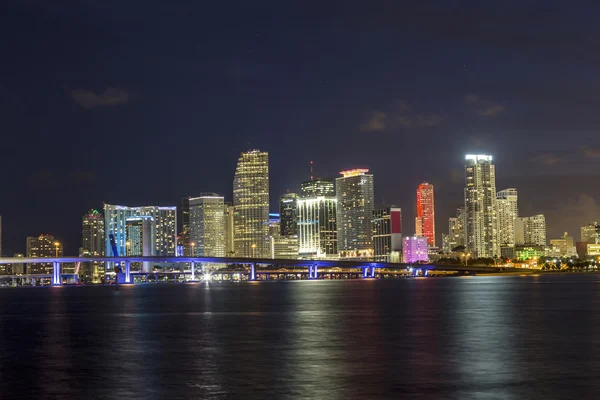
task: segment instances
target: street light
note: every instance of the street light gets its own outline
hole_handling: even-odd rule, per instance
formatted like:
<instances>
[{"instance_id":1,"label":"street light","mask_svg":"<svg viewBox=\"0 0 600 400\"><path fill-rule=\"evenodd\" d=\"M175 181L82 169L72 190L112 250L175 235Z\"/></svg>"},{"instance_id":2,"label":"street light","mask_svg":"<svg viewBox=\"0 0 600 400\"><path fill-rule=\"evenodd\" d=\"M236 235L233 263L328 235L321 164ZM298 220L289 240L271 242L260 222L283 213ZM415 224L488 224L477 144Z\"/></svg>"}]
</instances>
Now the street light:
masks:
<instances>
[{"instance_id":1,"label":"street light","mask_svg":"<svg viewBox=\"0 0 600 400\"><path fill-rule=\"evenodd\" d=\"M255 252L256 244L253 244L251 245L252 249L252 258L255 258Z\"/></svg>"},{"instance_id":2,"label":"street light","mask_svg":"<svg viewBox=\"0 0 600 400\"><path fill-rule=\"evenodd\" d=\"M58 242L54 242L55 250L55 257L58 257L59 253L58 255L60 243Z\"/></svg>"}]
</instances>

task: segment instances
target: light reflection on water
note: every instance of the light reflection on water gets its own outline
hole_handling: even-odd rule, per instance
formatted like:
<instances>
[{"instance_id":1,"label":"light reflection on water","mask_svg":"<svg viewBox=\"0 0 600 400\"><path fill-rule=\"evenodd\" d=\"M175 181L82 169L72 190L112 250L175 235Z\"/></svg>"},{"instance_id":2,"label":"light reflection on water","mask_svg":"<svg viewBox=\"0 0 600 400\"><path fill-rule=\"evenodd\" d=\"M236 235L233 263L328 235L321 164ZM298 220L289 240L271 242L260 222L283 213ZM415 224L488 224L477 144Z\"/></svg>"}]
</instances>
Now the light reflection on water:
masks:
<instances>
[{"instance_id":1,"label":"light reflection on water","mask_svg":"<svg viewBox=\"0 0 600 400\"><path fill-rule=\"evenodd\" d=\"M157 285L122 287L119 291L106 287L0 289L0 392L2 398L195 398L294 399L301 398L356 399L437 398L449 399L598 398L600 359L594 355L600 344L600 303L597 275L538 276L532 277L476 277L469 279L435 278L382 281L333 281L244 284Z\"/></svg>"}]
</instances>

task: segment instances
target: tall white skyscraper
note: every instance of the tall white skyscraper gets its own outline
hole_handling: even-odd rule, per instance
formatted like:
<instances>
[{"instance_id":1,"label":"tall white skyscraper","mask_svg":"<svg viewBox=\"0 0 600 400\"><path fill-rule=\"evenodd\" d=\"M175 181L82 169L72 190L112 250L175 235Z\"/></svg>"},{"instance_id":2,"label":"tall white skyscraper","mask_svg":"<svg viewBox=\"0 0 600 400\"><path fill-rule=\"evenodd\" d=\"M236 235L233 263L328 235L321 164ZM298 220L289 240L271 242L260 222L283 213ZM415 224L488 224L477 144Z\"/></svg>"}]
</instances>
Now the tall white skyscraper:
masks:
<instances>
[{"instance_id":1,"label":"tall white skyscraper","mask_svg":"<svg viewBox=\"0 0 600 400\"><path fill-rule=\"evenodd\" d=\"M335 196L334 183L330 180L318 180L303 182L302 187L301 195L297 202L298 233L299 241L299 255L303 258L338 258L337 235L337 200Z\"/></svg>"},{"instance_id":2,"label":"tall white skyscraper","mask_svg":"<svg viewBox=\"0 0 600 400\"><path fill-rule=\"evenodd\" d=\"M353 169L340 172L341 177L336 178L338 248L341 258L349 258L372 259L374 255L373 234L372 223L374 207L374 186L373 175L368 173L369 169Z\"/></svg>"},{"instance_id":3,"label":"tall white skyscraper","mask_svg":"<svg viewBox=\"0 0 600 400\"><path fill-rule=\"evenodd\" d=\"M495 203L496 199L495 168L492 162L492 155L467 155L465 166L466 187L464 191L465 197L465 234L467 251L471 253L473 257L492 257L500 255L496 240L496 228L497 228Z\"/></svg>"},{"instance_id":4,"label":"tall white skyscraper","mask_svg":"<svg viewBox=\"0 0 600 400\"><path fill-rule=\"evenodd\" d=\"M497 244L501 247L513 247L515 243L515 220L518 216L518 204L517 206L518 195L517 190L513 188L509 188L498 192L496 198L497 226Z\"/></svg>"},{"instance_id":5,"label":"tall white skyscraper","mask_svg":"<svg viewBox=\"0 0 600 400\"><path fill-rule=\"evenodd\" d=\"M155 235L156 241L154 247L156 256L176 256L177 230L177 210L175 206L164 207L154 206L131 207L116 205L104 204L105 232L105 254L112 257L113 251L110 242L110 234L114 235L117 248L119 255L123 255L127 253L127 219L131 217L138 217L147 216L152 217L155 225Z\"/></svg>"},{"instance_id":6,"label":"tall white skyscraper","mask_svg":"<svg viewBox=\"0 0 600 400\"><path fill-rule=\"evenodd\" d=\"M253 150L240 154L234 178L233 187L234 227L234 239L235 257L246 257L269 258L271 251L268 240L269 234L269 178L268 153L257 150Z\"/></svg>"},{"instance_id":7,"label":"tall white skyscraper","mask_svg":"<svg viewBox=\"0 0 600 400\"><path fill-rule=\"evenodd\" d=\"M212 193L195 197L189 198L189 218L190 224L189 235L193 250L194 256L221 257L225 257L226 234L225 230L226 226L224 197Z\"/></svg>"}]
</instances>

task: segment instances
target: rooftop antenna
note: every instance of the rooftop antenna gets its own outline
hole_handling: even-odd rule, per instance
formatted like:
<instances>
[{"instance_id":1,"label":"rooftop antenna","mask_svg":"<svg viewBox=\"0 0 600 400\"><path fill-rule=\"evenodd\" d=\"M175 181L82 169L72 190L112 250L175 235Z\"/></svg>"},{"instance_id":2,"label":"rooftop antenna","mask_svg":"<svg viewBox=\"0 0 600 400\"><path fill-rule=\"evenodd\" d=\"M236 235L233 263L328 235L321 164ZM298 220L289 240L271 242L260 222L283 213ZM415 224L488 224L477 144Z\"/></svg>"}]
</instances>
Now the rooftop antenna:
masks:
<instances>
[{"instance_id":1,"label":"rooftop antenna","mask_svg":"<svg viewBox=\"0 0 600 400\"><path fill-rule=\"evenodd\" d=\"M310 181L313 181L313 162L311 159L310 164Z\"/></svg>"}]
</instances>

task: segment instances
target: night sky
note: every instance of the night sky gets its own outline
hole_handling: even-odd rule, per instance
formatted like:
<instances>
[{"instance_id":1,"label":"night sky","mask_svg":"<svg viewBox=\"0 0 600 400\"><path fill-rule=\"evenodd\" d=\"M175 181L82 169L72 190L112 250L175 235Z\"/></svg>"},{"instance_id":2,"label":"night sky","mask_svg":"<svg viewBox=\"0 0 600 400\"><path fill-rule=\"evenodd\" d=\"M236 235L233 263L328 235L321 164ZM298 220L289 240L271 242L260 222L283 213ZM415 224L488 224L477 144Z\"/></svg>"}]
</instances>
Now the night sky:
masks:
<instances>
[{"instance_id":1,"label":"night sky","mask_svg":"<svg viewBox=\"0 0 600 400\"><path fill-rule=\"evenodd\" d=\"M590 1L335 1L241 1L237 2L104 0L3 0L0 4L0 126L2 150L0 213L3 217L3 253L25 252L25 237L49 232L65 243L65 254L75 255L80 244L81 216L90 208L102 208L102 202L127 205L179 205L181 197L211 190L231 198L233 175L239 153L254 147L270 152L272 212L277 210L277 197L309 177L309 160L314 160L315 176L335 178L341 169L367 166L375 176L376 201L395 204L403 209L405 233L414 233L415 189L424 180L435 184L437 241L447 229L447 219L463 202L464 154L487 152L495 157L498 190L513 186L519 190L521 215L546 214L549 239L568 231L579 241L579 226L600 217L598 168L600 164L600 29L597 23L600 5Z\"/></svg>"}]
</instances>

